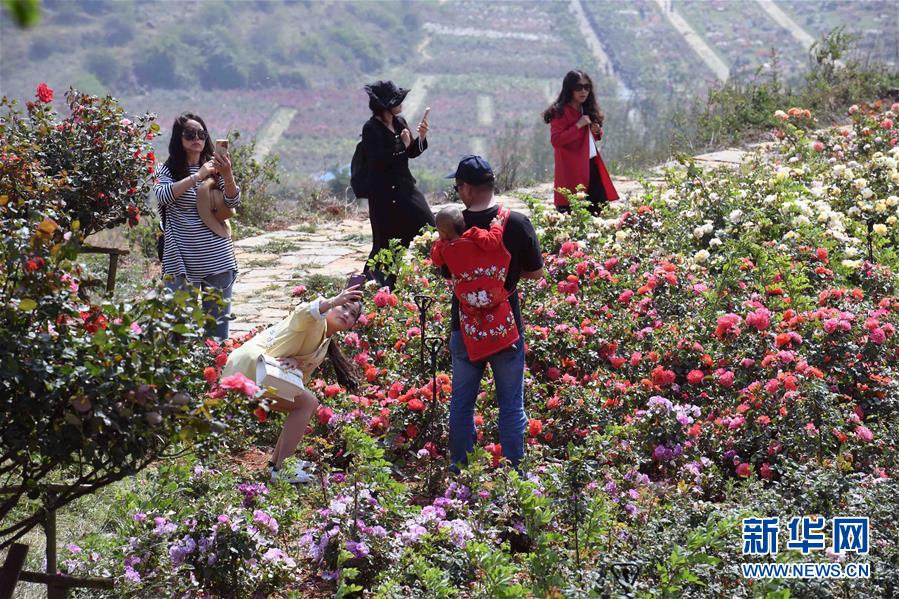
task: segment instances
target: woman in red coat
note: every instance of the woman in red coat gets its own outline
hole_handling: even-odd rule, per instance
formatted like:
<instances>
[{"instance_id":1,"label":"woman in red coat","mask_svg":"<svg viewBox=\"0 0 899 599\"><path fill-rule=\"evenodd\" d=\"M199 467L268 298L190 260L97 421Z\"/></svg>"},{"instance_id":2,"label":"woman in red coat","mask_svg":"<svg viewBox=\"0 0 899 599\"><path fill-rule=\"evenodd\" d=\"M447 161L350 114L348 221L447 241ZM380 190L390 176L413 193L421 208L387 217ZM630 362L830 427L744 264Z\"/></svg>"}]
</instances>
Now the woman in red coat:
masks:
<instances>
[{"instance_id":1,"label":"woman in red coat","mask_svg":"<svg viewBox=\"0 0 899 599\"><path fill-rule=\"evenodd\" d=\"M591 213L598 214L607 202L617 200L619 196L597 149L596 142L602 138L602 126L604 117L597 104L592 81L588 75L581 71L574 70L567 73L563 80L562 89L556 101L543 112L543 120L551 126L551 142L554 149L555 167L555 188L566 188L573 193L582 184L589 200ZM555 190L554 203L559 212L570 211L569 202L564 195Z\"/></svg>"}]
</instances>

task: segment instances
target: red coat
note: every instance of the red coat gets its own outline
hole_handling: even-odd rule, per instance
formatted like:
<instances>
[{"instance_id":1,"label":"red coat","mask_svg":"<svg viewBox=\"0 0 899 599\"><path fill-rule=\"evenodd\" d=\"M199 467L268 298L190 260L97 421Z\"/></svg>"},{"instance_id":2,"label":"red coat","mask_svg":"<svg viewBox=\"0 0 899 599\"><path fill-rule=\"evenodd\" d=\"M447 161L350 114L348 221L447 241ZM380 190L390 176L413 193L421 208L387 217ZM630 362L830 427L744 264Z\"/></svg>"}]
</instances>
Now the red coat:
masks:
<instances>
[{"instance_id":1,"label":"red coat","mask_svg":"<svg viewBox=\"0 0 899 599\"><path fill-rule=\"evenodd\" d=\"M589 165L589 144L590 126L579 128L575 125L582 115L570 105L565 105L562 115L551 121L551 143L554 149L555 167L555 176L554 189L562 187L574 192L579 184L584 186L585 192L589 185L590 170ZM611 201L617 200L619 196L598 151L595 159L606 196ZM569 202L565 196L556 191L554 195L555 206L567 206ZM597 142L602 135L593 137Z\"/></svg>"}]
</instances>

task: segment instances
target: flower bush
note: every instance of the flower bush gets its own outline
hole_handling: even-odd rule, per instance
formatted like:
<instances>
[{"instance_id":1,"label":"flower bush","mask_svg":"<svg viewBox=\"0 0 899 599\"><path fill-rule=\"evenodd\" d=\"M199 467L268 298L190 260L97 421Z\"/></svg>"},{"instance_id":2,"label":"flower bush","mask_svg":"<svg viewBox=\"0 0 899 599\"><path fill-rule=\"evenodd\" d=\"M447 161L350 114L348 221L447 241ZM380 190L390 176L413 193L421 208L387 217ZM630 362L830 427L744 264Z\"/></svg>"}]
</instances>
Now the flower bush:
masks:
<instances>
[{"instance_id":1,"label":"flower bush","mask_svg":"<svg viewBox=\"0 0 899 599\"><path fill-rule=\"evenodd\" d=\"M57 124L49 106L53 91L41 85L36 103L29 103L27 119L20 116L5 99L2 103L10 111L0 122L0 335L3 341L0 351L0 423L0 469L5 485L15 485L16 491L4 497L0 507L2 548L19 538L44 519L44 507L27 500L38 500L54 510L80 496L142 470L173 445L203 438L220 425L203 405L206 386L202 374L209 357L199 338L205 318L186 293L170 294L158 287L131 301L117 303L89 297L82 288L84 269L76 259L86 233L138 218L149 186L152 157L147 156L145 138L153 132L148 119L126 124L121 110L112 98L100 99L71 92L67 96L74 115ZM64 484L65 489L50 496L45 485L49 482Z\"/></svg>"},{"instance_id":2,"label":"flower bush","mask_svg":"<svg viewBox=\"0 0 899 599\"><path fill-rule=\"evenodd\" d=\"M519 283L525 317L527 446L524 474L502 467L492 380L487 376L476 409L477 446L468 468L455 478L446 475L446 410L451 388L447 349L438 353L436 378L420 361L423 336L445 335L450 290L426 259L433 232L424 232L408 250L397 249L386 261L399 278L395 291L373 289L356 329L338 340L365 376L363 387L352 394L334 383L327 366L309 385L322 400L301 453L317 467L315 484L282 491L301 507L289 532L297 544L282 549L323 593L422 596L891 596L899 583L893 566L899 555L892 531L899 493L895 482L899 305L895 284L896 255L890 238L897 183L892 122L899 106L877 113L875 106L853 110L851 128L811 132L815 116L800 108L784 110L773 147L741 169L705 171L690 163L668 170L662 183L595 219L574 194L572 214L560 215L531 200L532 217L545 253L544 279ZM872 547L867 557L783 551L786 561L868 561L873 576L857 581L746 580L733 565L741 561L741 518L752 516L869 516ZM213 366L210 394L224 400L246 381L219 381ZM253 492L252 506L279 521L272 493ZM217 574L194 572L196 592L215 592ZM414 297L423 292L436 297L423 328ZM234 426L244 426L253 403L232 406ZM248 520L247 498L231 494L231 508ZM167 570L175 585L186 585L187 570ZM207 533L215 523L206 516L194 516ZM136 542L148 542L154 531L147 524ZM196 555L186 540L175 555ZM169 538L169 548L188 532L181 528ZM286 583L280 592L298 591L297 583ZM257 582L256 592L267 593L272 587ZM199 502L187 511L205 514ZM274 418L263 409L256 420ZM260 484L249 474L242 484Z\"/></svg>"},{"instance_id":3,"label":"flower bush","mask_svg":"<svg viewBox=\"0 0 899 599\"><path fill-rule=\"evenodd\" d=\"M5 97L0 102L0 107L5 113L0 133L3 154L0 169L0 193L20 206L23 202L36 201L53 208L52 218L65 230L77 230L86 236L101 230L123 224L136 225L142 214L152 213L147 203L156 161L150 142L159 130L153 115L147 114L131 119L113 97L99 98L70 89L64 98L71 114L62 119L53 108L54 91L40 83L36 93L37 101L27 102L27 116L19 113L15 104Z\"/></svg>"}]
</instances>

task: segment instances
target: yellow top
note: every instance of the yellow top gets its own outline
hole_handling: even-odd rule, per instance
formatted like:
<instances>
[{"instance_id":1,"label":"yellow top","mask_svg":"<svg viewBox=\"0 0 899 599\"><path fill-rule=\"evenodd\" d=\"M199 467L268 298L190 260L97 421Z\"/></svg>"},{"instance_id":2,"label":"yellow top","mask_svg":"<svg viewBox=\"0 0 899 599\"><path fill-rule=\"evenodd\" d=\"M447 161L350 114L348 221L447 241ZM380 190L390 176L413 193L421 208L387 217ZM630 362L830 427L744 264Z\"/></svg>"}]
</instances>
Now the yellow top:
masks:
<instances>
[{"instance_id":1,"label":"yellow top","mask_svg":"<svg viewBox=\"0 0 899 599\"><path fill-rule=\"evenodd\" d=\"M257 361L260 355L265 354L275 358L290 357L297 360L306 380L313 371L319 366L326 356L330 338L326 337L327 322L319 310L321 297L309 303L297 306L287 318L259 333L230 354L221 376L228 376L240 372L255 381Z\"/></svg>"}]
</instances>

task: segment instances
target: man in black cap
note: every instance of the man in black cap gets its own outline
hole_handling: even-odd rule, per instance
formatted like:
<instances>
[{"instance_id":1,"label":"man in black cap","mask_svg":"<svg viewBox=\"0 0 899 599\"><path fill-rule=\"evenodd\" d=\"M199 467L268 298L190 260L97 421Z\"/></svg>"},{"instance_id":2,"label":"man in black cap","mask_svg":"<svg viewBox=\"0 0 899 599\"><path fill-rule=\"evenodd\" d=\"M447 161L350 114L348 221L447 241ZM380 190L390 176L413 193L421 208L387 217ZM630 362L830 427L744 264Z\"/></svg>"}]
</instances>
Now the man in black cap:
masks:
<instances>
[{"instance_id":1,"label":"man in black cap","mask_svg":"<svg viewBox=\"0 0 899 599\"><path fill-rule=\"evenodd\" d=\"M498 429L503 454L516 468L524 454L524 432L527 422L523 402L524 370L524 330L516 287L520 278L539 279L543 277L543 260L538 238L530 220L520 213L510 212L503 236L503 242L511 257L505 284L520 337L515 345L480 362L470 362L459 328L459 304L454 296L452 302L452 330L450 340L452 363L452 395L450 409L449 435L450 455L454 468L467 462L467 453L473 449L476 438L474 419L475 402L486 365L490 364L494 376L499 414ZM494 173L488 162L480 156L468 155L461 160L455 172L447 176L456 180L455 189L466 208L463 212L466 228L477 227L488 229L501 208L494 199ZM449 277L449 271L444 267L443 275Z\"/></svg>"}]
</instances>

